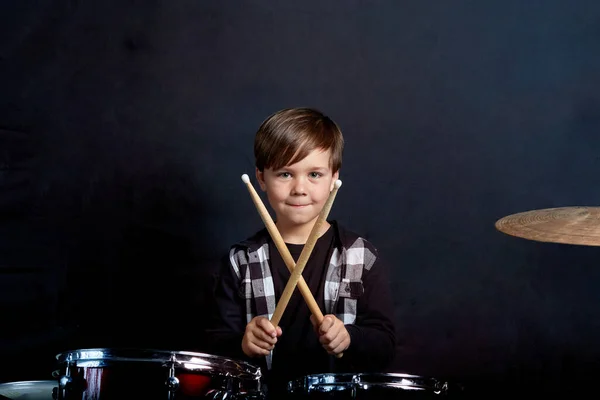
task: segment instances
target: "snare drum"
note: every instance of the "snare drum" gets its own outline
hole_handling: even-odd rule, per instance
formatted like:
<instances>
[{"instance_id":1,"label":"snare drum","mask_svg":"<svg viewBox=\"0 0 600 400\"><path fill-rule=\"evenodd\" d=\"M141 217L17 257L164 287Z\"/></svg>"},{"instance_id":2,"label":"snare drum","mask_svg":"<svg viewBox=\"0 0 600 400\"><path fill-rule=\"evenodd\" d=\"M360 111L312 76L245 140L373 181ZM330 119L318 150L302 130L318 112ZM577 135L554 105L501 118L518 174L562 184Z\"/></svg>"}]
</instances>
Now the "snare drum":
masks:
<instances>
[{"instance_id":1,"label":"snare drum","mask_svg":"<svg viewBox=\"0 0 600 400\"><path fill-rule=\"evenodd\" d=\"M55 375L58 379L58 399L72 400L139 399L174 400L203 399L263 399L261 373L258 367L244 362L202 353L171 351L127 349L83 349L62 353L56 356L61 368Z\"/></svg>"},{"instance_id":2,"label":"snare drum","mask_svg":"<svg viewBox=\"0 0 600 400\"><path fill-rule=\"evenodd\" d=\"M420 399L437 398L448 394L448 383L431 378L399 373L343 373L341 374L318 374L306 376L288 383L288 393L292 399L308 398L313 399L375 399L379 400L390 399Z\"/></svg>"}]
</instances>

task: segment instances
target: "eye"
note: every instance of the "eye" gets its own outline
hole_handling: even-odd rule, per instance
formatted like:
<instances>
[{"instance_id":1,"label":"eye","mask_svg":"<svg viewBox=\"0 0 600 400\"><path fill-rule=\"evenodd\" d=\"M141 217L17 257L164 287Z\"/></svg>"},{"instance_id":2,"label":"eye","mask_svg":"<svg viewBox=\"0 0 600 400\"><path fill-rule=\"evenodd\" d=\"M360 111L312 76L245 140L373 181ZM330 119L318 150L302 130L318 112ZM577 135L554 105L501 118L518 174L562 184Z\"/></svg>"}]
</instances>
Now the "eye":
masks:
<instances>
[{"instance_id":1,"label":"eye","mask_svg":"<svg viewBox=\"0 0 600 400\"><path fill-rule=\"evenodd\" d=\"M288 172L281 172L276 175L281 178L286 178L286 179L291 177L291 174Z\"/></svg>"},{"instance_id":2,"label":"eye","mask_svg":"<svg viewBox=\"0 0 600 400\"><path fill-rule=\"evenodd\" d=\"M323 174L318 172L312 172L309 174L310 178L317 179L321 177L322 177Z\"/></svg>"}]
</instances>

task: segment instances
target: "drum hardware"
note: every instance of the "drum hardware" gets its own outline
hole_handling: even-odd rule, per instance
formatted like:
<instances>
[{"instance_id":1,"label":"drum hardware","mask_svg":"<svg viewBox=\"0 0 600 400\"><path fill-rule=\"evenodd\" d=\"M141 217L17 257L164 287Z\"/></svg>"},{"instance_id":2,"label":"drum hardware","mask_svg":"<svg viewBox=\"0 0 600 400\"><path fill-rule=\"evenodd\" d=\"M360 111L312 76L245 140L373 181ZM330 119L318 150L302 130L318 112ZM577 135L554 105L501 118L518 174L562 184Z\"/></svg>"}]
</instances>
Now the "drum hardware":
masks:
<instances>
[{"instance_id":1,"label":"drum hardware","mask_svg":"<svg viewBox=\"0 0 600 400\"><path fill-rule=\"evenodd\" d=\"M203 353L140 349L97 349L81 349L58 354L56 358L62 366L54 375L60 383L57 400L113 399L178 400L201 399L226 400L264 399L264 394L261 387L262 378L258 367L245 362Z\"/></svg>"},{"instance_id":2,"label":"drum hardware","mask_svg":"<svg viewBox=\"0 0 600 400\"><path fill-rule=\"evenodd\" d=\"M66 371L65 375L61 376L58 381L58 400L64 399L66 396L66 391L71 389L71 385L73 381L70 375L71 367L71 365L69 361L67 361Z\"/></svg>"},{"instance_id":3,"label":"drum hardware","mask_svg":"<svg viewBox=\"0 0 600 400\"><path fill-rule=\"evenodd\" d=\"M52 373L53 377L58 377L58 387L53 389L53 398L56 400L62 400L74 395L78 392L82 393L82 390L85 385L85 380L80 377L72 377L72 370L75 366L72 356L71 354L65 359L66 365L64 375L60 375L60 371L55 371Z\"/></svg>"},{"instance_id":4,"label":"drum hardware","mask_svg":"<svg viewBox=\"0 0 600 400\"><path fill-rule=\"evenodd\" d=\"M365 399L393 399L406 397L411 398L428 398L432 395L438 397L462 392L458 385L451 390L449 382L427 377L400 373L330 373L326 374L307 375L301 378L288 382L287 392L295 398L321 398L346 400Z\"/></svg>"},{"instance_id":5,"label":"drum hardware","mask_svg":"<svg viewBox=\"0 0 600 400\"><path fill-rule=\"evenodd\" d=\"M168 400L174 400L175 394L180 384L179 379L175 375L175 354L171 354L171 359L168 364L169 364L169 375L165 383L167 387L168 393Z\"/></svg>"}]
</instances>

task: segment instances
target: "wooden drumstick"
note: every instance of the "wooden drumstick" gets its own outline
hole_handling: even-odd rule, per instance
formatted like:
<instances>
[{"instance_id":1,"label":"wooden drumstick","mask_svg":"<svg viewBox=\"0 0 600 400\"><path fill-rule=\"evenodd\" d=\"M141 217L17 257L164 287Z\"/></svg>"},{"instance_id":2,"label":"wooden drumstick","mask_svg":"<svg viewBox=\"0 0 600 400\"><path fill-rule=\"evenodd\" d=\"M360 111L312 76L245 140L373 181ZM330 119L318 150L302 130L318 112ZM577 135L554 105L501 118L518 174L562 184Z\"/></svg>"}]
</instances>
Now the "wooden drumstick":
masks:
<instances>
[{"instance_id":1,"label":"wooden drumstick","mask_svg":"<svg viewBox=\"0 0 600 400\"><path fill-rule=\"evenodd\" d=\"M336 180L333 190L331 191L325 204L318 216L300 255L295 267L292 272L274 312L271 322L274 326L277 326L290 299L301 277L302 272L319 237L319 232L329 213L338 190L342 183L341 180Z\"/></svg>"},{"instance_id":2,"label":"wooden drumstick","mask_svg":"<svg viewBox=\"0 0 600 400\"><path fill-rule=\"evenodd\" d=\"M295 268L296 264L275 224L260 197L253 187L247 174L242 174L242 180L246 185L253 201L270 235L291 274ZM319 323L324 319L323 315L314 297L301 275L298 283L298 287L312 315L314 315Z\"/></svg>"},{"instance_id":3,"label":"wooden drumstick","mask_svg":"<svg viewBox=\"0 0 600 400\"><path fill-rule=\"evenodd\" d=\"M252 185L247 174L242 174L242 180L246 185L259 214L272 238L289 271L292 273L296 269L296 265L285 243L264 204ZM319 324L323 321L324 317L306 283L301 274L297 280L297 285L311 312L315 317ZM315 231L318 222L319 228L327 217L331 208L336 193L342 182L338 179L321 213L323 217L321 221L317 220L310 234L314 231L317 232L312 246L313 248L318 238L318 229ZM276 327L294 290L292 287L283 306L275 323L273 317L271 321ZM304 264L308 261L312 248L307 254ZM299 263L302 258L306 247L306 243L300 256ZM344 353L337 353L336 357L341 358ZM274 317L278 312L279 304L274 313ZM285 290L281 297L286 294Z\"/></svg>"}]
</instances>

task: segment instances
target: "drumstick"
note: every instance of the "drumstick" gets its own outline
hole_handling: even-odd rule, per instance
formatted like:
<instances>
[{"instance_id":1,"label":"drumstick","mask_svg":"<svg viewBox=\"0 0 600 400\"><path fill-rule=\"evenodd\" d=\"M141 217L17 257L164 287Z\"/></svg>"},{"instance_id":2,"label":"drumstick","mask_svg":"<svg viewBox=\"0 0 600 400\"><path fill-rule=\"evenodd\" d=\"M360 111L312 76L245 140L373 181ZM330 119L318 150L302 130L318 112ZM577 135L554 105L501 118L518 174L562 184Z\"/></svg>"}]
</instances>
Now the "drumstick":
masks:
<instances>
[{"instance_id":1,"label":"drumstick","mask_svg":"<svg viewBox=\"0 0 600 400\"><path fill-rule=\"evenodd\" d=\"M286 245L270 215L259 196L252 185L247 174L242 174L242 180L246 185L259 214L274 242L288 269L292 274L295 269L296 265ZM297 285L311 312L319 324L323 322L324 317L304 279L300 273L297 281ZM341 181L337 180L334 187L335 193L331 192L329 198L321 213L327 208L327 214L329 213L335 194L341 185ZM278 324L283 313L282 309L279 316L274 325ZM292 288L286 302L286 307L293 291ZM338 353L335 357L341 358L344 353ZM320 224L327 218L326 214ZM275 315L278 312L276 306ZM309 253L306 259L308 260ZM302 259L302 252L300 257Z\"/></svg>"},{"instance_id":2,"label":"drumstick","mask_svg":"<svg viewBox=\"0 0 600 400\"><path fill-rule=\"evenodd\" d=\"M300 255L295 267L292 272L274 312L271 322L274 326L277 326L300 278L303 270L317 241L321 227L326 220L329 213L338 190L342 183L341 180L336 180L333 190L331 191L325 204L318 216Z\"/></svg>"},{"instance_id":3,"label":"drumstick","mask_svg":"<svg viewBox=\"0 0 600 400\"><path fill-rule=\"evenodd\" d=\"M253 187L247 174L242 174L242 180L246 185L250 193L252 199L259 213L259 214L285 263L290 273L294 270L296 264L291 255L281 235L258 194ZM319 323L323 320L323 315L318 305L306 283L302 276L298 281L298 287L312 315L314 315Z\"/></svg>"}]
</instances>

